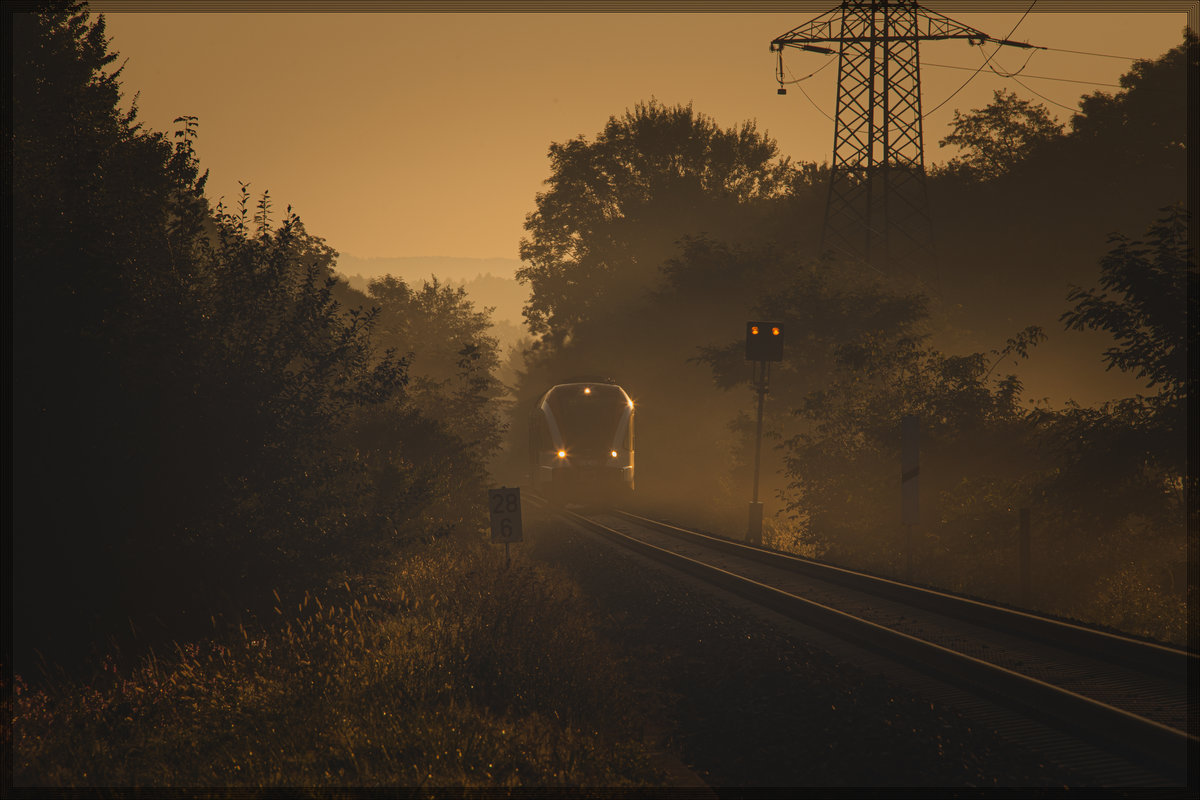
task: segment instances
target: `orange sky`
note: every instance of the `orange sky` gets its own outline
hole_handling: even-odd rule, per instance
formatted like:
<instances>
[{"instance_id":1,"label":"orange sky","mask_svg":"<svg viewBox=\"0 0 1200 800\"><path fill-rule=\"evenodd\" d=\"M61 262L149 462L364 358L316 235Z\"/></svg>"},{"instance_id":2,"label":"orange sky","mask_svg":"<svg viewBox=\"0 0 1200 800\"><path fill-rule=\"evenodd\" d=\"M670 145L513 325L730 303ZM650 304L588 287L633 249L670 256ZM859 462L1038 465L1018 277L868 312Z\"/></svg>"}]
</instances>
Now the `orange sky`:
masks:
<instances>
[{"instance_id":1,"label":"orange sky","mask_svg":"<svg viewBox=\"0 0 1200 800\"><path fill-rule=\"evenodd\" d=\"M796 88L778 97L770 40L838 3L795 3L795 13L127 13L128 3L92 3L93 11L105 11L112 48L128 59L123 76L127 97L139 92L140 118L149 127L170 132L177 115L199 116L201 165L210 170L209 197L235 198L239 180L249 182L254 194L268 188L278 210L290 203L313 232L343 253L359 256L440 256L516 258L523 221L549 172L548 144L598 132L608 117L651 97L667 104L690 102L725 128L753 118L794 160L829 160L834 127ZM1170 13L1043 13L1035 6L1011 38L1051 47L1154 59L1181 41L1187 3ZM1037 50L1026 66L1021 80L1048 99L1073 109L1082 93L1115 89L1025 76L1048 76L1115 84L1130 61ZM931 65L980 66L984 53L960 40L922 45L924 108L940 104L970 73ZM927 163L947 160L948 152L937 148L954 110L982 107L1000 86L1045 103L1025 89L986 71L924 122ZM926 6L999 38L1010 33L1027 4L930 3ZM802 85L827 114L833 114L836 64ZM788 50L784 64L797 79L825 64L827 56ZM1030 51L1010 50L994 61L1007 71L1019 69ZM1047 101L1046 105L1065 122L1070 112ZM1012 13L978 13L975 8L1016 8Z\"/></svg>"}]
</instances>

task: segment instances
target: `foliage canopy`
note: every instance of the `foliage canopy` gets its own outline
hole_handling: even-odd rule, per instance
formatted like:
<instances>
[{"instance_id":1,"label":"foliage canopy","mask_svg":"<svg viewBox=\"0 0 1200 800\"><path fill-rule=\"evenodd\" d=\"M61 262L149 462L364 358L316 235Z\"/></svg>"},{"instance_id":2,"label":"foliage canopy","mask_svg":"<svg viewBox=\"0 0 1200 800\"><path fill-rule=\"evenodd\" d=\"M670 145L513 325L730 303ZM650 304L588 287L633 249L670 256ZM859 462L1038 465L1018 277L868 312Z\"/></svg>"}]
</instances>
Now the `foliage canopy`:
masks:
<instances>
[{"instance_id":1,"label":"foliage canopy","mask_svg":"<svg viewBox=\"0 0 1200 800\"><path fill-rule=\"evenodd\" d=\"M940 146L952 145L962 149L962 154L949 160L947 167L953 171L961 171L976 179L984 180L994 178L1011 170L1013 166L1027 158L1036 148L1063 135L1064 127L1053 118L1043 104L1035 104L1003 89L996 89L993 94L993 101L981 109L973 109L968 113L954 112L951 133L939 141Z\"/></svg>"},{"instance_id":2,"label":"foliage canopy","mask_svg":"<svg viewBox=\"0 0 1200 800\"><path fill-rule=\"evenodd\" d=\"M792 175L788 162L778 156L776 143L758 132L752 122L725 130L689 105L668 107L651 100L612 118L592 142L582 137L550 146L551 173L547 190L536 195L537 209L527 217L519 254L524 264L516 275L532 289L526 315L531 332L559 344L607 305L629 303L655 284L660 263L672 254L677 239L706 232L731 233L739 221L746 221L745 206L783 194Z\"/></svg>"},{"instance_id":3,"label":"foliage canopy","mask_svg":"<svg viewBox=\"0 0 1200 800\"><path fill-rule=\"evenodd\" d=\"M37 648L50 658L71 659L98 637L152 622L176 637L188 619L206 623L214 612L238 613L278 589L315 586L364 569L405 539L437 532L471 515L496 433L463 441L433 414L444 380L452 414L485 403L495 356L482 332L488 321L458 294L432 291L441 323L421 332L419 348L392 321L420 306L344 306L332 271L338 254L288 210L277 220L268 193L253 201L246 184L231 206L210 207L195 149L198 121L180 116L174 140L140 127L135 110L120 111L120 83L101 17L93 22L82 2L13 15L13 234L15 462L14 552L19 610L14 631L23 657ZM412 352L422 355L419 392L409 390ZM388 351L379 346L379 323L390 309Z\"/></svg>"}]
</instances>

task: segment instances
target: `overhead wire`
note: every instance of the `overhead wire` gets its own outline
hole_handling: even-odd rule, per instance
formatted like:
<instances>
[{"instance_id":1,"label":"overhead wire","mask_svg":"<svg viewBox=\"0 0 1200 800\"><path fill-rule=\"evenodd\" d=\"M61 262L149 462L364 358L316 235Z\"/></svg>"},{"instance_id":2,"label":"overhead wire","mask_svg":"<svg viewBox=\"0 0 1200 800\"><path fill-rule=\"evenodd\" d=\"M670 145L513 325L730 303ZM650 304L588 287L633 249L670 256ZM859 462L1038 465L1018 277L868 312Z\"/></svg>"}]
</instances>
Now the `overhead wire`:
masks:
<instances>
[{"instance_id":1,"label":"overhead wire","mask_svg":"<svg viewBox=\"0 0 1200 800\"><path fill-rule=\"evenodd\" d=\"M1123 60L1135 61L1141 59L1134 57L1074 50L1050 47L1042 47L1041 49L1050 51L1109 58Z\"/></svg>"},{"instance_id":2,"label":"overhead wire","mask_svg":"<svg viewBox=\"0 0 1200 800\"><path fill-rule=\"evenodd\" d=\"M998 72L993 68L993 72L1001 77L1009 78L1028 91L1049 103L1076 114L1078 109L1064 105L1033 89L1013 75L1006 75ZM1140 60L1134 57L1050 47L1040 48L1049 51L1133 61ZM1124 88L1119 84L1077 80L1030 75L1024 77L1059 81L1116 88Z\"/></svg>"},{"instance_id":3,"label":"overhead wire","mask_svg":"<svg viewBox=\"0 0 1200 800\"><path fill-rule=\"evenodd\" d=\"M1005 78L1015 78L1019 76L1029 79L1036 79L1117 88L1121 88L1119 84L1056 77L1040 75L1022 75L1021 71L1011 72L1002 72L992 69L999 76ZM932 67L952 69L964 71L974 70L973 67L925 62L921 67Z\"/></svg>"},{"instance_id":4,"label":"overhead wire","mask_svg":"<svg viewBox=\"0 0 1200 800\"><path fill-rule=\"evenodd\" d=\"M1023 72L1030 62L1033 56L1037 53L1037 49L1031 49L1024 62L1020 68L1014 72L1010 71L1013 75L1017 75Z\"/></svg>"},{"instance_id":5,"label":"overhead wire","mask_svg":"<svg viewBox=\"0 0 1200 800\"><path fill-rule=\"evenodd\" d=\"M777 70L777 81L782 85L789 85L798 84L816 75L835 61L829 59L820 67L802 78L795 78L790 69L786 70L793 80L787 81L782 80L782 50L780 53L779 66Z\"/></svg>"},{"instance_id":6,"label":"overhead wire","mask_svg":"<svg viewBox=\"0 0 1200 800\"><path fill-rule=\"evenodd\" d=\"M802 86L798 86L801 92L817 111L831 121L835 121L834 118L818 106L814 100L809 96Z\"/></svg>"},{"instance_id":7,"label":"overhead wire","mask_svg":"<svg viewBox=\"0 0 1200 800\"><path fill-rule=\"evenodd\" d=\"M793 79L789 81L783 81L783 75L785 68L783 64L782 53L780 49L777 68L777 79L780 85L795 85L801 92L811 105L821 114L831 121L835 121L833 117L826 112L811 98L803 87L802 82L807 80L823 70L835 61L829 59L820 67L802 78L796 78L789 68L786 73Z\"/></svg>"},{"instance_id":8,"label":"overhead wire","mask_svg":"<svg viewBox=\"0 0 1200 800\"><path fill-rule=\"evenodd\" d=\"M977 69L952 93L940 103L929 111L921 114L922 120L936 111L948 102L970 83L990 62L1000 50L1001 45L997 45L996 49L987 57L982 65ZM1009 41L1016 30L1032 10L1036 4L1037 0L1033 0L1022 16L1004 38Z\"/></svg>"},{"instance_id":9,"label":"overhead wire","mask_svg":"<svg viewBox=\"0 0 1200 800\"><path fill-rule=\"evenodd\" d=\"M1033 94L1052 104L1064 109L1065 110L1074 113L1078 112L1077 108L1070 107L1056 101L1036 91L1023 82L1016 78L1011 78L1015 82Z\"/></svg>"}]
</instances>

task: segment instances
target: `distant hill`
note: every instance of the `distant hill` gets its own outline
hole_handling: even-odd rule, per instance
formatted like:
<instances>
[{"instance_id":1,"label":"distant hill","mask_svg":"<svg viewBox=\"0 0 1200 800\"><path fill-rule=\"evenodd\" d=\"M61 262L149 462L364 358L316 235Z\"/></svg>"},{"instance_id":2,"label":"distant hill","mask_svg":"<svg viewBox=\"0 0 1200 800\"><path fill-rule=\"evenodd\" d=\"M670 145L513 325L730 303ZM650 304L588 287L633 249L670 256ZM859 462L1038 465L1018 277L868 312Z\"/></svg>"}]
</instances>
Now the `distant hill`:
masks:
<instances>
[{"instance_id":1,"label":"distant hill","mask_svg":"<svg viewBox=\"0 0 1200 800\"><path fill-rule=\"evenodd\" d=\"M522 309L529 297L529 288L510 277L499 277L492 274L482 274L468 280L450 280L451 285L463 286L476 305L494 307L493 318L496 322L507 321L517 325L523 325Z\"/></svg>"},{"instance_id":2,"label":"distant hill","mask_svg":"<svg viewBox=\"0 0 1200 800\"><path fill-rule=\"evenodd\" d=\"M360 276L367 280L389 274L409 281L428 279L432 274L443 280L467 281L479 275L488 274L503 278L512 278L522 263L517 258L472 258L437 256L421 257L392 257L362 258L348 254L341 254L337 260L337 271L346 276Z\"/></svg>"}]
</instances>

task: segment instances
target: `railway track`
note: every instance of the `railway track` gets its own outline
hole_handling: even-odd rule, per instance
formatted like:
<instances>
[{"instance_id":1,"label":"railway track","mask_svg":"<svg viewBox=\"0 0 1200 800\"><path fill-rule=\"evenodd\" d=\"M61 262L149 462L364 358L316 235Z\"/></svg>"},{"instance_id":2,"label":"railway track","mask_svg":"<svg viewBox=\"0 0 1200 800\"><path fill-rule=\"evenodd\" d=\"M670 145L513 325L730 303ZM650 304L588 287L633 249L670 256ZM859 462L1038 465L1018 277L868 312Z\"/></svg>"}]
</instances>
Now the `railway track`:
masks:
<instances>
[{"instance_id":1,"label":"railway track","mask_svg":"<svg viewBox=\"0 0 1200 800\"><path fill-rule=\"evenodd\" d=\"M1189 706L1189 682L1198 674L1195 654L860 573L686 529L614 509L583 514L564 509L553 510L563 518L676 569L934 677L1062 733L1065 742L1085 742L1164 780L1164 785L1188 785L1188 763L1200 749L1195 732L1195 705Z\"/></svg>"}]
</instances>

